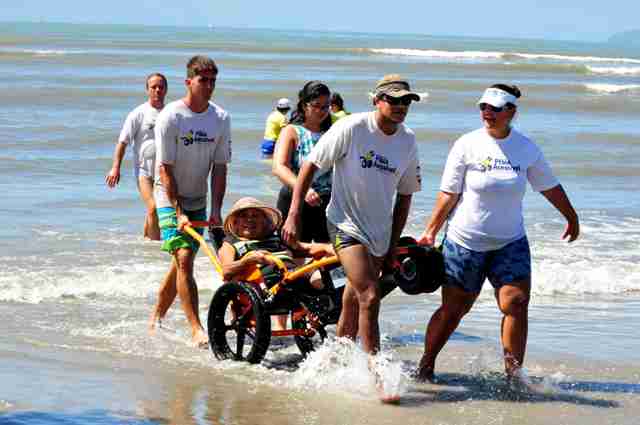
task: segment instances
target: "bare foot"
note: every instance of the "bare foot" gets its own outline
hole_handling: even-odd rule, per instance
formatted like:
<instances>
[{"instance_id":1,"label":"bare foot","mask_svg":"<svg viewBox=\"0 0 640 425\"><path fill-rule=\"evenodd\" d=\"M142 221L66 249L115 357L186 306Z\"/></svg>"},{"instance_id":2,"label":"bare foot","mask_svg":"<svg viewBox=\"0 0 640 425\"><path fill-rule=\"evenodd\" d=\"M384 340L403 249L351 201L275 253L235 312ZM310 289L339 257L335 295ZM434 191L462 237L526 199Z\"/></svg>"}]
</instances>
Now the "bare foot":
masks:
<instances>
[{"instance_id":1,"label":"bare foot","mask_svg":"<svg viewBox=\"0 0 640 425\"><path fill-rule=\"evenodd\" d=\"M149 323L148 332L151 336L155 335L156 330L156 326L157 328L161 328L162 326L161 320L158 316L157 313L154 312L151 317Z\"/></svg>"},{"instance_id":2,"label":"bare foot","mask_svg":"<svg viewBox=\"0 0 640 425\"><path fill-rule=\"evenodd\" d=\"M194 347L201 348L208 348L209 344L209 340L207 335L202 328L198 330L192 335L192 339L191 341Z\"/></svg>"},{"instance_id":3,"label":"bare foot","mask_svg":"<svg viewBox=\"0 0 640 425\"><path fill-rule=\"evenodd\" d=\"M414 378L417 382L421 382L425 383L427 382L431 383L435 383L434 369L430 367L423 366L419 366L417 370L416 370L414 374Z\"/></svg>"},{"instance_id":4,"label":"bare foot","mask_svg":"<svg viewBox=\"0 0 640 425\"><path fill-rule=\"evenodd\" d=\"M380 401L386 404L394 404L399 403L400 399L400 395L396 393L388 393L385 387L384 382L384 378L379 371L375 356L369 356L369 369L373 376L375 385L376 392Z\"/></svg>"}]
</instances>

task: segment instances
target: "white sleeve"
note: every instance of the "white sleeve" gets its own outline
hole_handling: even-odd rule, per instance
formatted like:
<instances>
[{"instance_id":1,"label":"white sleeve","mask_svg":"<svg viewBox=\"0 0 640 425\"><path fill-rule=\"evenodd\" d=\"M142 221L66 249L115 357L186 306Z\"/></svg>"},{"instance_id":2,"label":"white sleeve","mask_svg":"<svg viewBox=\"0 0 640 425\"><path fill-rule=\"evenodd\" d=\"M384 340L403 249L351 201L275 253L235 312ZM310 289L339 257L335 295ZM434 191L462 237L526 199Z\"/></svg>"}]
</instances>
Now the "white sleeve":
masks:
<instances>
[{"instance_id":1,"label":"white sleeve","mask_svg":"<svg viewBox=\"0 0 640 425\"><path fill-rule=\"evenodd\" d=\"M543 153L538 148L538 155L536 160L531 164L527 170L527 178L533 190L539 192L550 189L558 185L559 183L557 179L554 175L549 164L544 157Z\"/></svg>"},{"instance_id":2,"label":"white sleeve","mask_svg":"<svg viewBox=\"0 0 640 425\"><path fill-rule=\"evenodd\" d=\"M143 118L143 114L137 113L137 111L131 111L128 115L124 123L120 133L118 141L128 145L135 139L136 134L140 128Z\"/></svg>"},{"instance_id":3,"label":"white sleeve","mask_svg":"<svg viewBox=\"0 0 640 425\"><path fill-rule=\"evenodd\" d=\"M157 119L154 132L156 142L157 156L156 161L160 164L164 164L173 165L176 159L178 131L177 118L174 114L161 112Z\"/></svg>"},{"instance_id":4,"label":"white sleeve","mask_svg":"<svg viewBox=\"0 0 640 425\"><path fill-rule=\"evenodd\" d=\"M421 171L417 146L415 146L411 154L412 158L400 180L398 186L398 194L407 195L417 192L421 190Z\"/></svg>"},{"instance_id":5,"label":"white sleeve","mask_svg":"<svg viewBox=\"0 0 640 425\"><path fill-rule=\"evenodd\" d=\"M231 120L229 115L226 115L222 121L222 126L223 128L213 155L213 159L214 164L226 164L231 162L231 152L232 154L231 145L231 131L230 122Z\"/></svg>"},{"instance_id":6,"label":"white sleeve","mask_svg":"<svg viewBox=\"0 0 640 425\"><path fill-rule=\"evenodd\" d=\"M451 193L456 193L458 194L462 192L463 185L467 167L465 157L464 140L461 138L456 141L449 153L445 166L442 177L440 188L441 191Z\"/></svg>"},{"instance_id":7,"label":"white sleeve","mask_svg":"<svg viewBox=\"0 0 640 425\"><path fill-rule=\"evenodd\" d=\"M340 125L341 121L347 120L340 120L330 127L330 129L324 134L313 148L307 159L322 170L329 170L335 163L335 162L346 155L350 146L351 141L352 129L350 126Z\"/></svg>"}]
</instances>

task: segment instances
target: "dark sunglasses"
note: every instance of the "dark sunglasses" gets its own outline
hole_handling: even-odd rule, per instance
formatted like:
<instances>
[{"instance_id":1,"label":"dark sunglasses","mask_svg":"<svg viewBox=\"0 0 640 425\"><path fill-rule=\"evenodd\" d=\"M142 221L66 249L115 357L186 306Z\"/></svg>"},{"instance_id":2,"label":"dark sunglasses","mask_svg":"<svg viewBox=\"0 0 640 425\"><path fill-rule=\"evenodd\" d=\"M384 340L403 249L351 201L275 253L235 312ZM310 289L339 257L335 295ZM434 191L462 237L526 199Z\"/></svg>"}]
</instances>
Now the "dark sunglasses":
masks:
<instances>
[{"instance_id":1,"label":"dark sunglasses","mask_svg":"<svg viewBox=\"0 0 640 425\"><path fill-rule=\"evenodd\" d=\"M401 105L405 106L409 106L413 100L412 98L408 96L397 98L385 95L380 98L387 103L392 106L397 106Z\"/></svg>"},{"instance_id":2,"label":"dark sunglasses","mask_svg":"<svg viewBox=\"0 0 640 425\"><path fill-rule=\"evenodd\" d=\"M317 110L324 112L329 110L330 108L330 104L328 103L323 104L315 103L308 103L306 104Z\"/></svg>"},{"instance_id":3,"label":"dark sunglasses","mask_svg":"<svg viewBox=\"0 0 640 425\"><path fill-rule=\"evenodd\" d=\"M496 107L492 105L485 103L480 103L478 106L481 111L484 111L489 110L495 113L499 113L505 110L507 110L511 109L511 107L507 105L505 105L501 107Z\"/></svg>"}]
</instances>

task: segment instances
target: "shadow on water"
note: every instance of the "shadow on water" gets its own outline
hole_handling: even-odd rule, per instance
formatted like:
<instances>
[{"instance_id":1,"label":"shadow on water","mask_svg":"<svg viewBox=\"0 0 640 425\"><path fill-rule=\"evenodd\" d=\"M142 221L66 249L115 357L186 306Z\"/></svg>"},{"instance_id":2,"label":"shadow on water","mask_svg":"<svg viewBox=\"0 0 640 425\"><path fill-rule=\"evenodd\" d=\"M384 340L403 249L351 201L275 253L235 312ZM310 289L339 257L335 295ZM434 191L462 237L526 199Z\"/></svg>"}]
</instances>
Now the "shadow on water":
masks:
<instances>
[{"instance_id":1,"label":"shadow on water","mask_svg":"<svg viewBox=\"0 0 640 425\"><path fill-rule=\"evenodd\" d=\"M79 413L64 413L42 412L30 411L0 414L0 423L4 425L46 425L51 424L74 425L121 425L125 424L130 425L162 425L170 423L167 420L159 418L141 418L131 414L111 412L102 410L96 410Z\"/></svg>"},{"instance_id":2,"label":"shadow on water","mask_svg":"<svg viewBox=\"0 0 640 425\"><path fill-rule=\"evenodd\" d=\"M425 338L424 333L415 333L413 334L409 334L399 335L393 336L389 338L389 343L393 346L403 346L416 345L423 346ZM454 332L449 339L454 341L473 342L478 342L483 340L483 338L474 335L470 335L459 332Z\"/></svg>"},{"instance_id":3,"label":"shadow on water","mask_svg":"<svg viewBox=\"0 0 640 425\"><path fill-rule=\"evenodd\" d=\"M571 391L588 392L617 393L640 394L640 384L623 383L615 382L580 381L574 382L562 382L557 385L564 390Z\"/></svg>"},{"instance_id":4,"label":"shadow on water","mask_svg":"<svg viewBox=\"0 0 640 425\"><path fill-rule=\"evenodd\" d=\"M502 373L490 373L478 375L469 375L444 373L437 375L435 384L423 387L421 385L413 390L416 396L403 398L403 404L424 404L427 395L432 402L457 402L474 400L535 403L560 402L593 407L610 408L620 407L620 403L614 400L590 398L576 394L572 391L585 391L619 393L638 393L638 385L615 383L579 382L558 384L551 388L545 387L542 379L533 377L531 386L526 388L513 386ZM568 390L573 392L564 392Z\"/></svg>"}]
</instances>

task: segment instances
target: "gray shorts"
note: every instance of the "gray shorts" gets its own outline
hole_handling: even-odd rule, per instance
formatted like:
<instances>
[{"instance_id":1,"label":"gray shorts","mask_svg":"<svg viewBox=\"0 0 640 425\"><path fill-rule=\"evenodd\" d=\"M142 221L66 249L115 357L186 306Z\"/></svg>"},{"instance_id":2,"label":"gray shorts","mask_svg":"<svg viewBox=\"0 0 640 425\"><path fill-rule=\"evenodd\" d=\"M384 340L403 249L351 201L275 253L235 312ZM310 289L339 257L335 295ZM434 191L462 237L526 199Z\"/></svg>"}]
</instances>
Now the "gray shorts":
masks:
<instances>
[{"instance_id":1,"label":"gray shorts","mask_svg":"<svg viewBox=\"0 0 640 425\"><path fill-rule=\"evenodd\" d=\"M340 250L351 246L358 245L364 245L361 241L349 235L338 228L331 222L327 221L327 228L329 235L330 242L333 246L336 252Z\"/></svg>"}]
</instances>

